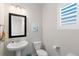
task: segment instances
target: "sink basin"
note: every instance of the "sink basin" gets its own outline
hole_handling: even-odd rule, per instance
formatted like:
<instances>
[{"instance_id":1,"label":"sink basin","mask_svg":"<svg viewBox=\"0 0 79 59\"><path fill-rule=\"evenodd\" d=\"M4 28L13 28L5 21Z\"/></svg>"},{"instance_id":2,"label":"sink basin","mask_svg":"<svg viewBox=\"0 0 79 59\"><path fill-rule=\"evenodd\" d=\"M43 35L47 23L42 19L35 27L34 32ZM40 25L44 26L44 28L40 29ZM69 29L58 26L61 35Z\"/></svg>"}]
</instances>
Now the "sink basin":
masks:
<instances>
[{"instance_id":1,"label":"sink basin","mask_svg":"<svg viewBox=\"0 0 79 59\"><path fill-rule=\"evenodd\" d=\"M16 51L16 55L21 55L21 50L27 46L28 44L28 42L26 41L21 41L19 42L13 42L15 43L10 42L7 46L7 49L10 51Z\"/></svg>"}]
</instances>

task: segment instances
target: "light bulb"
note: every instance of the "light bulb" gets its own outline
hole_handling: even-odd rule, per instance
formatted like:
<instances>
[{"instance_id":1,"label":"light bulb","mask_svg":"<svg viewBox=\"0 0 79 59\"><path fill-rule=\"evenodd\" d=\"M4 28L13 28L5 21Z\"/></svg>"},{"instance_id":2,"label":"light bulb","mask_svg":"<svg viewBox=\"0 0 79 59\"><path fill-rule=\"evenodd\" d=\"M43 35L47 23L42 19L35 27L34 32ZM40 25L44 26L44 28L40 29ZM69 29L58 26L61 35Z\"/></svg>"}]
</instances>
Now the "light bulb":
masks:
<instances>
[{"instance_id":1,"label":"light bulb","mask_svg":"<svg viewBox=\"0 0 79 59\"><path fill-rule=\"evenodd\" d=\"M21 8L20 7L16 7L16 9L17 13L21 13Z\"/></svg>"},{"instance_id":2,"label":"light bulb","mask_svg":"<svg viewBox=\"0 0 79 59\"><path fill-rule=\"evenodd\" d=\"M10 7L10 12L14 13L13 12L15 13L16 7L12 5Z\"/></svg>"},{"instance_id":3,"label":"light bulb","mask_svg":"<svg viewBox=\"0 0 79 59\"><path fill-rule=\"evenodd\" d=\"M26 13L25 9L22 8L21 11L24 15Z\"/></svg>"}]
</instances>

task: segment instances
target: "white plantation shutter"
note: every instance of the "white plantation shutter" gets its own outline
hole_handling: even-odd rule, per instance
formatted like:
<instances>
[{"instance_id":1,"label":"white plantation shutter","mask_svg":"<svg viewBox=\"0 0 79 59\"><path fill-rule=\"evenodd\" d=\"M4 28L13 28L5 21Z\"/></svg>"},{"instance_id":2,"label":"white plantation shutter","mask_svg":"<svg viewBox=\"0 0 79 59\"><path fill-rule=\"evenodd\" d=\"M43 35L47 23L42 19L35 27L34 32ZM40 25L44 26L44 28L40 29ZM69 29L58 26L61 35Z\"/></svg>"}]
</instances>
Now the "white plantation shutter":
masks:
<instances>
[{"instance_id":1,"label":"white plantation shutter","mask_svg":"<svg viewBox=\"0 0 79 59\"><path fill-rule=\"evenodd\" d=\"M77 4L75 3L71 4L73 3L65 5L61 8L60 12L61 10L60 14L61 18L61 24L64 25L69 25L76 24L77 16Z\"/></svg>"}]
</instances>

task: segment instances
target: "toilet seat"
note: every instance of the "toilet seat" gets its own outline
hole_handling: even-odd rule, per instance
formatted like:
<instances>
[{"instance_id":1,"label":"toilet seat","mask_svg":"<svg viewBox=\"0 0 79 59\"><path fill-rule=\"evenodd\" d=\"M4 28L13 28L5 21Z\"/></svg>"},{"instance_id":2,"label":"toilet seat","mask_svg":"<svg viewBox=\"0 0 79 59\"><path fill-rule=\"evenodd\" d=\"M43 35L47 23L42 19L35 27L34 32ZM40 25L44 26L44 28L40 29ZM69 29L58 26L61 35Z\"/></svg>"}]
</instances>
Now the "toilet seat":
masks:
<instances>
[{"instance_id":1,"label":"toilet seat","mask_svg":"<svg viewBox=\"0 0 79 59\"><path fill-rule=\"evenodd\" d=\"M40 49L36 51L38 56L48 56L47 52L45 51L46 50Z\"/></svg>"}]
</instances>

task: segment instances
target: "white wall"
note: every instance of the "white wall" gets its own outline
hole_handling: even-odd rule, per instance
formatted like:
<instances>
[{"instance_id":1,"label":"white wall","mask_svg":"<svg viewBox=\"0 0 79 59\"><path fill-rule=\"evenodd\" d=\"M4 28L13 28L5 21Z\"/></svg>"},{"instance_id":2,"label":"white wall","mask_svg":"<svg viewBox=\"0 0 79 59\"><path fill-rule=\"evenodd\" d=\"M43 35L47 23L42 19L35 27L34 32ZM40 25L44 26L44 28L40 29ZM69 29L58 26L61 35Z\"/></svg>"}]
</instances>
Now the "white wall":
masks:
<instances>
[{"instance_id":1,"label":"white wall","mask_svg":"<svg viewBox=\"0 0 79 59\"><path fill-rule=\"evenodd\" d=\"M1 3L0 6L0 25L4 25L4 4ZM4 42L0 42L0 54L1 56L4 55ZM2 27L0 27L0 32L4 31L2 29L1 31Z\"/></svg>"},{"instance_id":2,"label":"white wall","mask_svg":"<svg viewBox=\"0 0 79 59\"><path fill-rule=\"evenodd\" d=\"M4 4L5 6L4 5L5 10L4 8L5 12L4 18L5 22L5 28L6 36L6 40L8 43L8 40L12 40L8 38L8 31L9 25L8 27L9 21L8 14L10 11L9 12L10 6L11 5L15 5L13 6L19 5L21 7L26 9L27 23L27 37L14 38L12 39L19 40L27 40L29 43L27 47L23 50L22 55L27 55L25 54L32 53L33 55L34 52L32 44L33 41L37 41L42 39L42 30L41 25L42 27L42 20L41 22L42 18L41 20L42 16L41 13L42 15L41 10L42 12L40 4ZM32 22L33 23L35 23L39 24L39 31L37 32L32 32L31 27ZM12 55L10 51L10 54L9 51L5 50L5 55ZM7 43L6 43L6 44L7 44Z\"/></svg>"},{"instance_id":3,"label":"white wall","mask_svg":"<svg viewBox=\"0 0 79 59\"><path fill-rule=\"evenodd\" d=\"M45 4L43 7L43 28L42 26L43 30L43 42L45 46L47 51L48 51L49 55L57 55L54 49L52 49L52 45L57 45L61 46L61 51L62 55L66 55L68 53L73 53L77 55L79 55L79 51L78 53L79 47L79 30L68 30L70 29L66 30L68 29L61 30L57 30L57 7L61 4L57 4L55 3L53 4Z\"/></svg>"},{"instance_id":4,"label":"white wall","mask_svg":"<svg viewBox=\"0 0 79 59\"><path fill-rule=\"evenodd\" d=\"M0 25L4 25L4 15L3 17L4 13L4 4L1 3L0 6Z\"/></svg>"}]
</instances>

